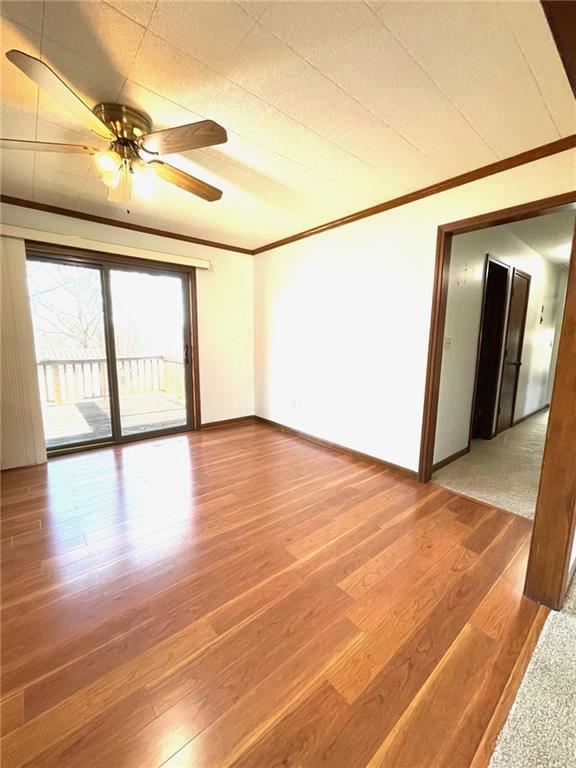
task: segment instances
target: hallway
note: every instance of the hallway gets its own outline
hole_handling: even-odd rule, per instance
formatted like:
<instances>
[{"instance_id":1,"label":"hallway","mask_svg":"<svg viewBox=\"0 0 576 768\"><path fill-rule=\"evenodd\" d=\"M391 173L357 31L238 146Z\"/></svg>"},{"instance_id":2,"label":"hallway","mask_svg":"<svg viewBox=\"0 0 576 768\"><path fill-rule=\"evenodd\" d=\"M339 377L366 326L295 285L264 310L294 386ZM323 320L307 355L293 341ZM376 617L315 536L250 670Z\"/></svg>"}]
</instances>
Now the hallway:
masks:
<instances>
[{"instance_id":1,"label":"hallway","mask_svg":"<svg viewBox=\"0 0 576 768\"><path fill-rule=\"evenodd\" d=\"M548 418L548 410L531 417L500 434L492 440L472 439L470 453L434 473L432 480L446 488L489 503L530 519L534 517Z\"/></svg>"}]
</instances>

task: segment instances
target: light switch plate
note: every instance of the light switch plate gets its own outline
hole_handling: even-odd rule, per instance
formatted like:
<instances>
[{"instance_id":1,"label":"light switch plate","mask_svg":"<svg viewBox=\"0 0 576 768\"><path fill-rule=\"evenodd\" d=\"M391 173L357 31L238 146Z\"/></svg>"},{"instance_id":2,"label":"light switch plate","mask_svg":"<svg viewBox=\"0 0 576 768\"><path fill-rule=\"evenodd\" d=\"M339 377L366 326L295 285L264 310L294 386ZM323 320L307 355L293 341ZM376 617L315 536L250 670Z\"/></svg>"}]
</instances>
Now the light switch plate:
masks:
<instances>
[{"instance_id":1,"label":"light switch plate","mask_svg":"<svg viewBox=\"0 0 576 768\"><path fill-rule=\"evenodd\" d=\"M444 339L444 349L449 351L452 347L452 337L450 336L445 336Z\"/></svg>"}]
</instances>

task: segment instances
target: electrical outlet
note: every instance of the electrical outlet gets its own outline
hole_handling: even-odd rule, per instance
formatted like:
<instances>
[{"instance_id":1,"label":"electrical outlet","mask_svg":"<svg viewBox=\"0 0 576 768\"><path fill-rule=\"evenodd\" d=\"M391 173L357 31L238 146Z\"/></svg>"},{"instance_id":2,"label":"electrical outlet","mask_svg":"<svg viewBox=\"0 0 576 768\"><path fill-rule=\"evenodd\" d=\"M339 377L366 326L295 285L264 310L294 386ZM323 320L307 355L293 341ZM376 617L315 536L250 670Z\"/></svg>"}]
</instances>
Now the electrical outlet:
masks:
<instances>
[{"instance_id":1,"label":"electrical outlet","mask_svg":"<svg viewBox=\"0 0 576 768\"><path fill-rule=\"evenodd\" d=\"M444 349L449 351L452 347L452 337L450 336L445 336L444 339Z\"/></svg>"}]
</instances>

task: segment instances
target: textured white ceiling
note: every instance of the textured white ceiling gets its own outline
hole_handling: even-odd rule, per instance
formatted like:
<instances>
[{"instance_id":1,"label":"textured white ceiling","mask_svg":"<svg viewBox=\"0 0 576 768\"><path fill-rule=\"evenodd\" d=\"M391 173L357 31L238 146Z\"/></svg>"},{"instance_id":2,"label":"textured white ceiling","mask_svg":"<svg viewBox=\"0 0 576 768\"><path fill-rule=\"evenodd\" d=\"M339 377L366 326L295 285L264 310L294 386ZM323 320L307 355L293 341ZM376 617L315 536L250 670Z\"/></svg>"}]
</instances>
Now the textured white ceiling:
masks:
<instances>
[{"instance_id":1,"label":"textured white ceiling","mask_svg":"<svg viewBox=\"0 0 576 768\"><path fill-rule=\"evenodd\" d=\"M555 213L528 219L506 225L508 229L522 241L549 261L565 266L569 264L576 217L574 209L565 209Z\"/></svg>"},{"instance_id":2,"label":"textured white ceiling","mask_svg":"<svg viewBox=\"0 0 576 768\"><path fill-rule=\"evenodd\" d=\"M575 132L576 105L539 2L218 2L176 2L172 0L111 0L107 2L7 1L2 3L2 48L18 48L46 60L90 105L103 101L120 101L140 108L150 115L157 129L205 118L217 120L229 131L228 144L169 158L171 162L223 189L223 200L210 204L160 182L154 198L135 198L127 210L106 200L106 191L89 158L18 152L2 152L2 187L3 193L248 247L254 247ZM2 136L14 138L85 142L88 137L57 103L42 93L4 58L2 62Z\"/></svg>"}]
</instances>

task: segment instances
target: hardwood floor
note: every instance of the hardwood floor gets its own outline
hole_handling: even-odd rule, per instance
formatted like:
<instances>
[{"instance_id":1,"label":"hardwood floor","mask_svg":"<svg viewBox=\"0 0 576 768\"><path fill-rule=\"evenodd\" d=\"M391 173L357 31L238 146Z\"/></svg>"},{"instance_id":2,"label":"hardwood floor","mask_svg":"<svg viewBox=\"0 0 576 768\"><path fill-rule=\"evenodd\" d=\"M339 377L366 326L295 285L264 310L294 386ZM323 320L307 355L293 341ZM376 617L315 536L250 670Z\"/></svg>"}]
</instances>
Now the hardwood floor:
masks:
<instances>
[{"instance_id":1,"label":"hardwood floor","mask_svg":"<svg viewBox=\"0 0 576 768\"><path fill-rule=\"evenodd\" d=\"M55 458L46 466L4 472L2 521L3 631L2 739L4 767L203 768L211 767L452 768L486 765L492 744L520 678L547 611L521 596L531 522L433 486L419 483L260 424L249 424Z\"/></svg>"}]
</instances>

